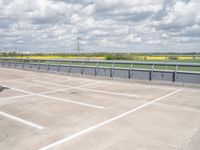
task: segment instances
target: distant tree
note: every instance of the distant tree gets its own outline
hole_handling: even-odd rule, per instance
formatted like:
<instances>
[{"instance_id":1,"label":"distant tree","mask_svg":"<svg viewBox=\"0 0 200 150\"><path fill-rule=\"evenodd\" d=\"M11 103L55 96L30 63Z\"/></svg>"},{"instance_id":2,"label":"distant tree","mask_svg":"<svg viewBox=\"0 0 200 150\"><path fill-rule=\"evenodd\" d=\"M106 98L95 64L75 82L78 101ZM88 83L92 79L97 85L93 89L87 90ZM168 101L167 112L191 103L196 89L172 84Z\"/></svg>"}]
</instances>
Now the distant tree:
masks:
<instances>
[{"instance_id":1,"label":"distant tree","mask_svg":"<svg viewBox=\"0 0 200 150\"><path fill-rule=\"evenodd\" d=\"M169 56L168 59L171 60L177 60L177 57L175 56Z\"/></svg>"}]
</instances>

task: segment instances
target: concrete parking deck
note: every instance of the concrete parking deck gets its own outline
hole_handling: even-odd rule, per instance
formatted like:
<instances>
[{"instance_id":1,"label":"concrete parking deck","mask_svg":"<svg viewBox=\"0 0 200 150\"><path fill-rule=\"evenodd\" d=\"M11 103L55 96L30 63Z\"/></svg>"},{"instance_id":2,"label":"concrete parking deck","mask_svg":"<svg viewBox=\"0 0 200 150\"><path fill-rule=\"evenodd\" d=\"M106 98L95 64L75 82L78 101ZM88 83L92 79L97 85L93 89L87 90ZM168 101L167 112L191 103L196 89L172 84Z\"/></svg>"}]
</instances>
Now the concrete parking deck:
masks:
<instances>
[{"instance_id":1,"label":"concrete parking deck","mask_svg":"<svg viewBox=\"0 0 200 150\"><path fill-rule=\"evenodd\" d=\"M100 79L65 76L60 75L0 68L0 86L2 86L0 93L0 149L5 150L66 150L198 150L200 146L200 90L196 88L177 87L173 86L134 83L130 83Z\"/></svg>"}]
</instances>

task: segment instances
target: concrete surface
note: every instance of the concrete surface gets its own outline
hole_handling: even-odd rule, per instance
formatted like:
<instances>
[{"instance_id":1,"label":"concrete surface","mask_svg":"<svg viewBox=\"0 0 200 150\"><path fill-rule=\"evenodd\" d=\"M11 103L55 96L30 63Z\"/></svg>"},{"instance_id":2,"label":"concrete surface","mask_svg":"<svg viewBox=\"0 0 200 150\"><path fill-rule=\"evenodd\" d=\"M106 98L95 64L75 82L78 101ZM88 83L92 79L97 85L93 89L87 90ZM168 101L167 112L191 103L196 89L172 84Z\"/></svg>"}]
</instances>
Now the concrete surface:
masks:
<instances>
[{"instance_id":1,"label":"concrete surface","mask_svg":"<svg viewBox=\"0 0 200 150\"><path fill-rule=\"evenodd\" d=\"M136 83L128 83L116 81L110 81L102 79L87 78L67 76L10 69L0 68L0 86L4 87L0 92L0 149L5 150L45 150L49 149L56 150L149 150L197 150L200 146L200 90L196 88L176 87L164 85L151 85Z\"/></svg>"}]
</instances>

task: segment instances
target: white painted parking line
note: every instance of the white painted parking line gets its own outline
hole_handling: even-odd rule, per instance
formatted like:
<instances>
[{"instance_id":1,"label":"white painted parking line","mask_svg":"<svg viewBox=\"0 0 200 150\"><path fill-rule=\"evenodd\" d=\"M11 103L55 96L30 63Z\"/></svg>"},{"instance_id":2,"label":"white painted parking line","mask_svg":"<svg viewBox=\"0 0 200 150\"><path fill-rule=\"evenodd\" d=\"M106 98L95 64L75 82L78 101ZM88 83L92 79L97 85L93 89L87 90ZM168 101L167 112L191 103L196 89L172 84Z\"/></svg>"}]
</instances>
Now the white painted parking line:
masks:
<instances>
[{"instance_id":1,"label":"white painted parking line","mask_svg":"<svg viewBox=\"0 0 200 150\"><path fill-rule=\"evenodd\" d=\"M72 86L63 85L54 83L52 83L48 82L39 80L32 80L35 82L46 84L57 86L64 87L68 88Z\"/></svg>"},{"instance_id":2,"label":"white painted parking line","mask_svg":"<svg viewBox=\"0 0 200 150\"><path fill-rule=\"evenodd\" d=\"M29 94L27 95L22 95L10 97L0 98L0 101L6 100L10 100L15 99L27 97L35 95L36 94Z\"/></svg>"},{"instance_id":3,"label":"white painted parking line","mask_svg":"<svg viewBox=\"0 0 200 150\"><path fill-rule=\"evenodd\" d=\"M46 94L59 92L64 91L71 89L73 89L71 87L69 88L63 88L61 89L48 91L40 93L38 94L42 95Z\"/></svg>"},{"instance_id":4,"label":"white painted parking line","mask_svg":"<svg viewBox=\"0 0 200 150\"><path fill-rule=\"evenodd\" d=\"M77 89L88 91L92 92L101 93L112 95L121 96L134 97L135 98L139 96L137 95L129 94L121 93L111 92L99 90L88 89L86 88L77 87Z\"/></svg>"},{"instance_id":5,"label":"white painted parking line","mask_svg":"<svg viewBox=\"0 0 200 150\"><path fill-rule=\"evenodd\" d=\"M175 91L168 94L155 99L151 101L141 105L140 106L130 110L126 112L109 119L105 121L88 128L77 133L73 134L72 135L57 141L53 143L43 147L37 150L47 150L55 147L62 144L75 138L92 131L103 126L115 121L124 117L132 113L142 109L150 105L159 101L175 94L181 91L181 89L179 89Z\"/></svg>"},{"instance_id":6,"label":"white painted parking line","mask_svg":"<svg viewBox=\"0 0 200 150\"><path fill-rule=\"evenodd\" d=\"M142 84L144 88L154 88L168 90L172 89L176 90L176 87L168 86L164 87L161 85L153 83L148 82L148 84L143 84L140 82L135 81L129 82L127 82L131 80L128 80L124 82L120 81L121 82L115 82L115 79L114 81L112 80L105 80L107 81L102 81L102 83L105 83L113 85L121 86L122 83L125 85L133 87L139 87L137 86L141 87L141 83Z\"/></svg>"},{"instance_id":7,"label":"white painted parking line","mask_svg":"<svg viewBox=\"0 0 200 150\"><path fill-rule=\"evenodd\" d=\"M130 94L121 93L113 92L98 90L96 90L84 88L81 86L74 87L70 86L64 86L66 85L52 83L38 80L34 80L32 81L44 83L46 84L58 86L63 87L69 88L74 89L72 88L77 89L84 90L92 92L101 93L113 95L120 96L134 97L134 98L138 97L138 95ZM61 89L61 91L64 91L64 89ZM70 89L65 89L68 90ZM57 92L60 90L56 91ZM89 86L88 84L87 86Z\"/></svg>"},{"instance_id":8,"label":"white painted parking line","mask_svg":"<svg viewBox=\"0 0 200 150\"><path fill-rule=\"evenodd\" d=\"M16 121L27 125L41 130L42 129L44 129L44 127L36 124L32 122L28 121L25 120L15 116L8 114L4 112L0 111L0 115L1 115L5 117L9 118Z\"/></svg>"},{"instance_id":9,"label":"white painted parking line","mask_svg":"<svg viewBox=\"0 0 200 150\"><path fill-rule=\"evenodd\" d=\"M103 83L101 81L89 83L86 81L87 84L85 84L85 82L81 84L83 85L73 86L75 87L71 86L65 85L55 83L49 82L38 80L34 80L32 81L37 82L51 85L63 87L67 88L71 88L82 87L94 85L101 83Z\"/></svg>"},{"instance_id":10,"label":"white painted parking line","mask_svg":"<svg viewBox=\"0 0 200 150\"><path fill-rule=\"evenodd\" d=\"M77 86L74 87L70 86L66 88L56 90L52 91L49 91L41 93L39 94L45 94L57 92L64 91L72 89L81 87L85 87L98 84L102 82L93 82L95 83L90 83Z\"/></svg>"},{"instance_id":11,"label":"white painted parking line","mask_svg":"<svg viewBox=\"0 0 200 150\"><path fill-rule=\"evenodd\" d=\"M34 94L34 93L20 89L11 87L9 86L7 86L3 84L1 84L2 86L7 87L13 90L25 93L30 94Z\"/></svg>"},{"instance_id":12,"label":"white painted parking line","mask_svg":"<svg viewBox=\"0 0 200 150\"><path fill-rule=\"evenodd\" d=\"M34 93L27 91L15 88L10 88L13 90L25 93L30 94L34 94Z\"/></svg>"},{"instance_id":13,"label":"white painted parking line","mask_svg":"<svg viewBox=\"0 0 200 150\"><path fill-rule=\"evenodd\" d=\"M104 107L90 104L81 102L79 102L67 99L63 99L55 97L43 95L41 92L41 94L39 93L40 94L30 92L28 91L23 90L15 88L9 87L11 89L18 91L24 92L28 94L30 95L28 96L37 96L49 98L56 100L57 100L61 101L75 104L83 106L91 107L100 109L104 109ZM90 85L88 84L84 84L86 85L81 85L83 86ZM7 87L4 85L3 85L3 86ZM90 83L93 84L95 83ZM96 82L95 84L97 84Z\"/></svg>"},{"instance_id":14,"label":"white painted parking line","mask_svg":"<svg viewBox=\"0 0 200 150\"><path fill-rule=\"evenodd\" d=\"M90 107L100 109L104 109L104 107L90 104L79 102L66 99L59 98L51 96L43 95L39 95L39 94L37 95L43 97L56 100L70 103L74 104L78 104L78 105Z\"/></svg>"},{"instance_id":15,"label":"white painted parking line","mask_svg":"<svg viewBox=\"0 0 200 150\"><path fill-rule=\"evenodd\" d=\"M40 77L31 77L27 78L13 79L4 80L1 82L5 82L18 81L23 81L35 79L38 79Z\"/></svg>"},{"instance_id":16,"label":"white painted parking line","mask_svg":"<svg viewBox=\"0 0 200 150\"><path fill-rule=\"evenodd\" d=\"M49 91L40 93L36 94L38 93L34 93L27 91L21 90L22 89L11 88L11 89L27 93L28 92L28 95L23 95L10 97L0 98L0 100L5 100L16 99L25 97L37 95L41 95L45 94L58 92L63 91L69 90L75 88L88 86L98 84L102 82L97 82L95 83L90 83L77 86L73 87L70 86L69 88L64 88L56 90ZM5 85L4 85L5 87L7 86Z\"/></svg>"}]
</instances>

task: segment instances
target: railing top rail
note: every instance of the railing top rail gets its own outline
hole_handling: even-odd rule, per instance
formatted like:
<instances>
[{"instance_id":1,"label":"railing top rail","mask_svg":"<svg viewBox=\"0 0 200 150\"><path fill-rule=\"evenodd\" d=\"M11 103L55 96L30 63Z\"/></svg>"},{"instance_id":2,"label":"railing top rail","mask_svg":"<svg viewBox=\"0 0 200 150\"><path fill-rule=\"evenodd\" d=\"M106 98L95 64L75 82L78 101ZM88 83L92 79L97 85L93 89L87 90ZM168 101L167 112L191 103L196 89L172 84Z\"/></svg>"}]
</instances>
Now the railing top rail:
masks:
<instances>
[{"instance_id":1,"label":"railing top rail","mask_svg":"<svg viewBox=\"0 0 200 150\"><path fill-rule=\"evenodd\" d=\"M0 60L7 60L8 62L8 60L12 61L10 60L17 61L44 61L61 62L79 62L83 63L81 62L90 63L105 63L114 64L112 63L119 64L130 64L147 65L162 65L175 66L179 65L177 66L188 66L188 67L192 66L196 67L200 67L200 63L189 63L173 62L155 62L151 61L153 62L141 61L131 61L115 60L81 60L65 59L34 59L22 58L24 59L20 58L0 58Z\"/></svg>"}]
</instances>

